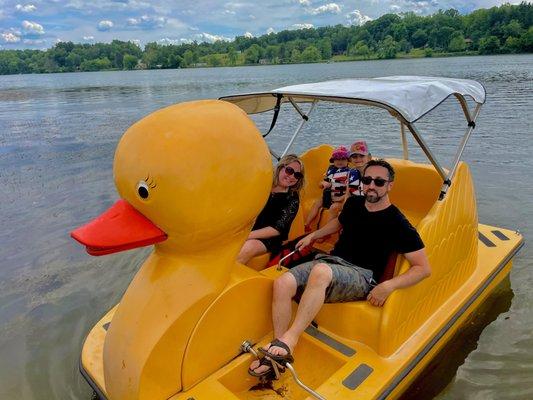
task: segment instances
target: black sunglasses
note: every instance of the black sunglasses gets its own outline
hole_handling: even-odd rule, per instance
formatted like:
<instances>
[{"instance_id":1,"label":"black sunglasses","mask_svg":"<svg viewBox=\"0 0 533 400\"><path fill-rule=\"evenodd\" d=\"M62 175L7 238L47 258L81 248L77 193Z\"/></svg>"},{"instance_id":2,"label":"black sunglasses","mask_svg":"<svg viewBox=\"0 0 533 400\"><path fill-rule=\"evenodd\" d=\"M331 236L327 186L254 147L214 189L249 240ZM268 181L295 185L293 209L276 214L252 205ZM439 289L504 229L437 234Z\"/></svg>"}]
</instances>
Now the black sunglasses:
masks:
<instances>
[{"instance_id":1,"label":"black sunglasses","mask_svg":"<svg viewBox=\"0 0 533 400\"><path fill-rule=\"evenodd\" d=\"M295 171L292 167L288 166L286 166L284 167L286 175L294 175L294 177L298 180L302 179L303 178L303 174L300 172Z\"/></svg>"},{"instance_id":2,"label":"black sunglasses","mask_svg":"<svg viewBox=\"0 0 533 400\"><path fill-rule=\"evenodd\" d=\"M369 176L365 176L361 178L361 182L365 185L370 185L373 180L375 185L377 187L382 187L389 181L379 177L375 178L373 178Z\"/></svg>"}]
</instances>

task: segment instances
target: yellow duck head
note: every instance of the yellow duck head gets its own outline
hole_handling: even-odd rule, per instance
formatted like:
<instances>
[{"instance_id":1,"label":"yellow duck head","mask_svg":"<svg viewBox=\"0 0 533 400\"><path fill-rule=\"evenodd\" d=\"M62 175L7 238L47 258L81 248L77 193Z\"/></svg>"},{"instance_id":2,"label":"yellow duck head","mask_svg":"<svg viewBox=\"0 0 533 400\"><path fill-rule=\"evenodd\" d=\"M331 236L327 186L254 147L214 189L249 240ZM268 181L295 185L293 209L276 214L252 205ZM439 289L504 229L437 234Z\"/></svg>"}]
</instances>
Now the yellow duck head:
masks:
<instances>
[{"instance_id":1,"label":"yellow duck head","mask_svg":"<svg viewBox=\"0 0 533 400\"><path fill-rule=\"evenodd\" d=\"M85 245L90 254L101 255L156 243L155 250L139 270L118 306L105 337L103 352L105 390L109 399L146 399L167 398L181 389L181 364L190 335L201 316L228 282L238 252L248 234L254 219L266 202L272 184L272 165L268 148L254 124L240 108L223 101L207 100L177 104L152 113L130 127L119 141L114 160L114 177L121 199L105 213L86 225L72 232L72 237Z\"/></svg>"},{"instance_id":2,"label":"yellow duck head","mask_svg":"<svg viewBox=\"0 0 533 400\"><path fill-rule=\"evenodd\" d=\"M87 246L88 253L95 255L105 254L168 240L162 247L189 252L231 239L252 221L265 203L272 177L272 167L268 149L254 124L241 109L229 103L215 100L205 100L178 104L154 112L133 125L124 134L117 147L114 164L115 182L122 200L99 218L73 232L73 237ZM146 219L138 215L135 210L141 213ZM159 229L151 225L149 221L156 225Z\"/></svg>"}]
</instances>

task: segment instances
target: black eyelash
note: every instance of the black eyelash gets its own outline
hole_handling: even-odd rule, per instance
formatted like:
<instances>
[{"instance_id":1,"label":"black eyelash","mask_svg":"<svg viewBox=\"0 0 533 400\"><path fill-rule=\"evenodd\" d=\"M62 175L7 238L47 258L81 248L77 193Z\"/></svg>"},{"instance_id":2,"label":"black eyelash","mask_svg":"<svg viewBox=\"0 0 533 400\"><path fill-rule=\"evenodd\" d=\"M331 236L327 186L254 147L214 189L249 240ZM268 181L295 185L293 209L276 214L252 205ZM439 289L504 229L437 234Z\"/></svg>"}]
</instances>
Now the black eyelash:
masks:
<instances>
[{"instance_id":1,"label":"black eyelash","mask_svg":"<svg viewBox=\"0 0 533 400\"><path fill-rule=\"evenodd\" d=\"M157 185L154 180L155 179L151 178L149 174L148 174L146 178L145 177L145 181L150 188L154 189Z\"/></svg>"}]
</instances>

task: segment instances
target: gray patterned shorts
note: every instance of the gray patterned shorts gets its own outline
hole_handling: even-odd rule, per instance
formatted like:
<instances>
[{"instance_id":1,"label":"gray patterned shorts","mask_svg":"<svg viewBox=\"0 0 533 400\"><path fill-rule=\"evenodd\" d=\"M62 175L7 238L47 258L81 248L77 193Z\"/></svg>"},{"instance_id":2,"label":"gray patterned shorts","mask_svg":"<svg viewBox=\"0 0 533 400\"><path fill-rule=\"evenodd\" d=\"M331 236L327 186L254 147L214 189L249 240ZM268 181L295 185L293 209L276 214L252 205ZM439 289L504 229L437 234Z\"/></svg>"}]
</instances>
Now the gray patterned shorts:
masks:
<instances>
[{"instance_id":1,"label":"gray patterned shorts","mask_svg":"<svg viewBox=\"0 0 533 400\"><path fill-rule=\"evenodd\" d=\"M337 256L333 256L325 254L319 254L311 261L303 263L289 270L289 272L295 277L297 284L297 292L294 300L299 301L307 283L311 271L314 266L319 263L325 263L332 269L332 281L326 290L325 303L330 303L345 302L365 299L368 293L377 283L373 280L373 271L352 264Z\"/></svg>"}]
</instances>

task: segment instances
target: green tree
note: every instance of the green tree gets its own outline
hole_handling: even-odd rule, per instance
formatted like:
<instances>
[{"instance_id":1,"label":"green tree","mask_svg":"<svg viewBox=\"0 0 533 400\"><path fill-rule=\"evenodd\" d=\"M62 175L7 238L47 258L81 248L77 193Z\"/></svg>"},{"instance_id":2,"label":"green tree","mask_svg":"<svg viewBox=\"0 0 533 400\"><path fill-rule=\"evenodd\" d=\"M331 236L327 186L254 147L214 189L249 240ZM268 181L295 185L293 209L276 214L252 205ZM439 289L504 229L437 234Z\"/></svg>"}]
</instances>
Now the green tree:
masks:
<instances>
[{"instance_id":1,"label":"green tree","mask_svg":"<svg viewBox=\"0 0 533 400\"><path fill-rule=\"evenodd\" d=\"M171 69L179 68L181 65L182 61L182 57L178 56L180 55L178 54L173 53L169 55L167 59L167 63L166 63L168 68L173 68Z\"/></svg>"},{"instance_id":2,"label":"green tree","mask_svg":"<svg viewBox=\"0 0 533 400\"><path fill-rule=\"evenodd\" d=\"M137 66L138 60L136 56L129 54L125 54L123 58L123 65L124 69L131 70L135 68Z\"/></svg>"},{"instance_id":3,"label":"green tree","mask_svg":"<svg viewBox=\"0 0 533 400\"><path fill-rule=\"evenodd\" d=\"M448 26L443 26L445 27L436 28L431 31L429 37L429 42L430 46L436 49L446 49L450 42L452 35L455 31L454 29Z\"/></svg>"},{"instance_id":4,"label":"green tree","mask_svg":"<svg viewBox=\"0 0 533 400\"><path fill-rule=\"evenodd\" d=\"M190 67L194 62L194 52L193 54L192 50L189 49L184 52L182 61L181 66L186 67Z\"/></svg>"},{"instance_id":5,"label":"green tree","mask_svg":"<svg viewBox=\"0 0 533 400\"><path fill-rule=\"evenodd\" d=\"M369 48L365 42L361 40L361 41L357 42L354 46L350 48L349 53L349 55L354 56L361 56L365 59L369 57L371 52Z\"/></svg>"},{"instance_id":6,"label":"green tree","mask_svg":"<svg viewBox=\"0 0 533 400\"><path fill-rule=\"evenodd\" d=\"M325 60L329 60L332 56L332 47L331 40L328 38L324 38L317 42L317 47L321 54L321 58Z\"/></svg>"},{"instance_id":7,"label":"green tree","mask_svg":"<svg viewBox=\"0 0 533 400\"><path fill-rule=\"evenodd\" d=\"M293 63L300 63L301 61L301 53L298 49L294 48L291 53L290 61Z\"/></svg>"},{"instance_id":8,"label":"green tree","mask_svg":"<svg viewBox=\"0 0 533 400\"><path fill-rule=\"evenodd\" d=\"M515 19L512 19L508 24L503 26L502 29L505 38L510 37L519 37L523 34L524 30L522 27L521 23Z\"/></svg>"},{"instance_id":9,"label":"green tree","mask_svg":"<svg viewBox=\"0 0 533 400\"><path fill-rule=\"evenodd\" d=\"M73 71L78 70L81 64L82 60L81 56L76 53L72 52L66 57L65 61L65 65L71 69Z\"/></svg>"},{"instance_id":10,"label":"green tree","mask_svg":"<svg viewBox=\"0 0 533 400\"><path fill-rule=\"evenodd\" d=\"M526 33L521 37L521 45L522 51L531 52L533 52L533 27L530 27Z\"/></svg>"},{"instance_id":11,"label":"green tree","mask_svg":"<svg viewBox=\"0 0 533 400\"><path fill-rule=\"evenodd\" d=\"M516 53L520 51L521 46L521 42L519 38L514 38L516 37L509 36L506 40L503 47L503 51L505 52L512 53Z\"/></svg>"},{"instance_id":12,"label":"green tree","mask_svg":"<svg viewBox=\"0 0 533 400\"><path fill-rule=\"evenodd\" d=\"M428 36L424 30L420 29L418 29L413 35L411 39L411 42L415 48L419 48L424 46L427 42L428 40Z\"/></svg>"},{"instance_id":13,"label":"green tree","mask_svg":"<svg viewBox=\"0 0 533 400\"><path fill-rule=\"evenodd\" d=\"M452 52L460 52L465 50L466 48L466 44L465 39L462 34L459 33L452 38L448 47L448 50Z\"/></svg>"},{"instance_id":14,"label":"green tree","mask_svg":"<svg viewBox=\"0 0 533 400\"><path fill-rule=\"evenodd\" d=\"M301 57L301 61L307 63L320 61L321 57L321 53L320 52L315 46L311 45L312 46L309 46L302 52Z\"/></svg>"},{"instance_id":15,"label":"green tree","mask_svg":"<svg viewBox=\"0 0 533 400\"><path fill-rule=\"evenodd\" d=\"M244 60L246 64L257 64L259 61L262 55L262 49L259 45L255 44L252 44L249 48L245 50L244 55Z\"/></svg>"},{"instance_id":16,"label":"green tree","mask_svg":"<svg viewBox=\"0 0 533 400\"><path fill-rule=\"evenodd\" d=\"M479 41L479 45L478 50L480 54L495 54L500 52L500 43L499 39L495 36L490 36L486 38L483 38Z\"/></svg>"},{"instance_id":17,"label":"green tree","mask_svg":"<svg viewBox=\"0 0 533 400\"><path fill-rule=\"evenodd\" d=\"M235 48L234 47L230 47L228 51L228 59L229 65L234 66L236 65L237 61L238 54Z\"/></svg>"},{"instance_id":18,"label":"green tree","mask_svg":"<svg viewBox=\"0 0 533 400\"><path fill-rule=\"evenodd\" d=\"M218 67L222 65L223 64L221 59L220 56L213 54L206 56L206 62L208 65L209 66L214 67Z\"/></svg>"},{"instance_id":19,"label":"green tree","mask_svg":"<svg viewBox=\"0 0 533 400\"><path fill-rule=\"evenodd\" d=\"M398 45L396 41L390 35L385 37L385 39L378 44L378 53L377 51L378 58L389 59L395 58L398 51Z\"/></svg>"},{"instance_id":20,"label":"green tree","mask_svg":"<svg viewBox=\"0 0 533 400\"><path fill-rule=\"evenodd\" d=\"M82 71L97 71L111 69L112 65L110 61L107 57L103 57L105 58L101 58L93 60L87 60L82 62L80 67Z\"/></svg>"},{"instance_id":21,"label":"green tree","mask_svg":"<svg viewBox=\"0 0 533 400\"><path fill-rule=\"evenodd\" d=\"M264 53L264 57L270 61L272 63L278 63L279 61L280 51L280 47L275 45L270 45L268 46L267 46Z\"/></svg>"}]
</instances>

